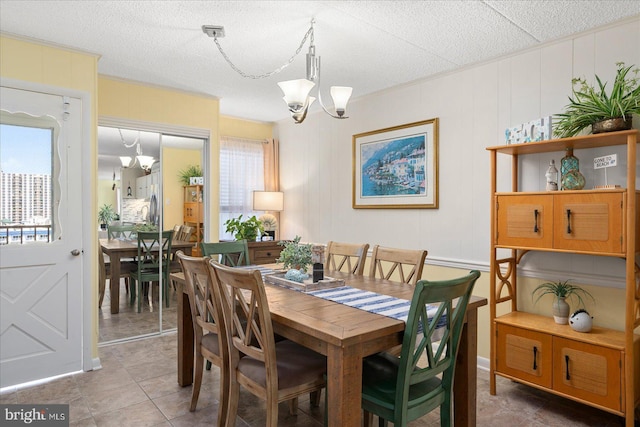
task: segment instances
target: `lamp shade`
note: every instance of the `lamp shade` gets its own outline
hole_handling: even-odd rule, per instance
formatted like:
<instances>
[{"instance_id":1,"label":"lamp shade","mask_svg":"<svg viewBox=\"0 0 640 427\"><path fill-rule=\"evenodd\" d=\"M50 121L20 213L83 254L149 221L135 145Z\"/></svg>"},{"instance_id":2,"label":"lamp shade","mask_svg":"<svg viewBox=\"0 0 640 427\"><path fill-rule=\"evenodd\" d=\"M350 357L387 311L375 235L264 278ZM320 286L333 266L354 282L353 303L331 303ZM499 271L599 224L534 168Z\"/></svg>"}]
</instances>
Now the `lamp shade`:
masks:
<instances>
[{"instance_id":1,"label":"lamp shade","mask_svg":"<svg viewBox=\"0 0 640 427\"><path fill-rule=\"evenodd\" d=\"M154 162L154 158L151 156L137 156L137 158L142 168L148 170L150 169Z\"/></svg>"},{"instance_id":2,"label":"lamp shade","mask_svg":"<svg viewBox=\"0 0 640 427\"><path fill-rule=\"evenodd\" d=\"M284 94L284 99L290 109L297 112L304 108L307 104L307 98L312 88L314 87L315 83L305 79L300 79L296 80L284 81L278 83Z\"/></svg>"},{"instance_id":3,"label":"lamp shade","mask_svg":"<svg viewBox=\"0 0 640 427\"><path fill-rule=\"evenodd\" d=\"M282 192L268 191L253 191L253 210L258 211L282 211L284 206L283 200L284 198Z\"/></svg>"},{"instance_id":4,"label":"lamp shade","mask_svg":"<svg viewBox=\"0 0 640 427\"><path fill-rule=\"evenodd\" d=\"M120 158L122 166L126 168L130 166L132 158L128 156L120 156Z\"/></svg>"},{"instance_id":5,"label":"lamp shade","mask_svg":"<svg viewBox=\"0 0 640 427\"><path fill-rule=\"evenodd\" d=\"M345 113L347 104L350 97L353 89L349 87L331 86L330 93L333 99L336 112L340 117Z\"/></svg>"}]
</instances>

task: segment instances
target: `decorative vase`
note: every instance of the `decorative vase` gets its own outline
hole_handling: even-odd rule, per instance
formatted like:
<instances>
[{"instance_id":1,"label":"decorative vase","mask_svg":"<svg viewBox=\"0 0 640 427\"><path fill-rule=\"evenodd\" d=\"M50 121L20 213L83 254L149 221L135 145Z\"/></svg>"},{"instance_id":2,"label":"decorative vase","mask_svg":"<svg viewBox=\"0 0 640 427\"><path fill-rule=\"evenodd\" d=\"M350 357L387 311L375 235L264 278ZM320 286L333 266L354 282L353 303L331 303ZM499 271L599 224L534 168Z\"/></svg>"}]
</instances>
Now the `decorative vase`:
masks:
<instances>
[{"instance_id":1,"label":"decorative vase","mask_svg":"<svg viewBox=\"0 0 640 427\"><path fill-rule=\"evenodd\" d=\"M555 166L555 162L552 158L549 167L545 175L546 179L546 191L554 191L558 190L558 171Z\"/></svg>"},{"instance_id":2,"label":"decorative vase","mask_svg":"<svg viewBox=\"0 0 640 427\"><path fill-rule=\"evenodd\" d=\"M567 148L565 157L562 158L560 163L561 165L560 171L561 181L561 190L580 190L584 188L585 182L584 176L579 171L579 159L573 155L573 148Z\"/></svg>"},{"instance_id":3,"label":"decorative vase","mask_svg":"<svg viewBox=\"0 0 640 427\"><path fill-rule=\"evenodd\" d=\"M557 324L567 324L569 316L570 308L569 304L566 302L564 297L557 297L554 302L552 307L552 311L554 319Z\"/></svg>"},{"instance_id":4,"label":"decorative vase","mask_svg":"<svg viewBox=\"0 0 640 427\"><path fill-rule=\"evenodd\" d=\"M592 124L592 133L594 134L606 132L610 132L623 130L627 130L632 128L632 117L633 116L629 115L624 117L619 117L603 120Z\"/></svg>"},{"instance_id":5,"label":"decorative vase","mask_svg":"<svg viewBox=\"0 0 640 427\"><path fill-rule=\"evenodd\" d=\"M563 176L562 181L562 186L563 190L580 190L584 188L585 184L585 179L583 175L577 170L572 170Z\"/></svg>"}]
</instances>

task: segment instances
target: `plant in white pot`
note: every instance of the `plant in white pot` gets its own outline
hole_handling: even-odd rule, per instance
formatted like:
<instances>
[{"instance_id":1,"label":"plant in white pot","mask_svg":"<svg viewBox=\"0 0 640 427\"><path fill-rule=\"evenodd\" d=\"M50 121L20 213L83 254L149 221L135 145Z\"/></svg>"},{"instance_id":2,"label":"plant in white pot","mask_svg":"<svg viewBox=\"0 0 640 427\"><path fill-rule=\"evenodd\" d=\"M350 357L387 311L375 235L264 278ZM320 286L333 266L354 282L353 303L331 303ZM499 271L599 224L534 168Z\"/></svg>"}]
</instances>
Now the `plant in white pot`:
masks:
<instances>
[{"instance_id":1,"label":"plant in white pot","mask_svg":"<svg viewBox=\"0 0 640 427\"><path fill-rule=\"evenodd\" d=\"M570 307L566 300L575 297L578 301L579 305L584 306L584 302L583 297L588 297L595 302L595 300L589 292L578 286L570 284L568 279L564 281L546 282L536 287L532 293L532 296L539 295L535 301L536 304L542 296L549 294L555 296L552 309L555 322L559 324L567 324L570 311Z\"/></svg>"}]
</instances>

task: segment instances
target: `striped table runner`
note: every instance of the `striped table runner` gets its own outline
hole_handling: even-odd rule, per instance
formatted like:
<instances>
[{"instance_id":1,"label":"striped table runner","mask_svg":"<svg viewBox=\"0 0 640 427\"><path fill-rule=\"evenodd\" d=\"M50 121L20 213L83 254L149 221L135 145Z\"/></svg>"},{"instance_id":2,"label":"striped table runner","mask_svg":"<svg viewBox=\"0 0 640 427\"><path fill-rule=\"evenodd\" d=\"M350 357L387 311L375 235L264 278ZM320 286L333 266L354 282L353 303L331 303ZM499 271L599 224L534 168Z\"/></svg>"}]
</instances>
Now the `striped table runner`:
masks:
<instances>
[{"instance_id":1,"label":"striped table runner","mask_svg":"<svg viewBox=\"0 0 640 427\"><path fill-rule=\"evenodd\" d=\"M306 293L311 295L339 303L370 312L383 315L404 321L406 323L411 303L410 301L359 289L347 286L323 290L310 291ZM437 306L427 305L427 316L431 319L437 310ZM442 316L437 324L436 329L443 328L447 323L446 316ZM442 336L436 332L433 339L438 339Z\"/></svg>"}]
</instances>

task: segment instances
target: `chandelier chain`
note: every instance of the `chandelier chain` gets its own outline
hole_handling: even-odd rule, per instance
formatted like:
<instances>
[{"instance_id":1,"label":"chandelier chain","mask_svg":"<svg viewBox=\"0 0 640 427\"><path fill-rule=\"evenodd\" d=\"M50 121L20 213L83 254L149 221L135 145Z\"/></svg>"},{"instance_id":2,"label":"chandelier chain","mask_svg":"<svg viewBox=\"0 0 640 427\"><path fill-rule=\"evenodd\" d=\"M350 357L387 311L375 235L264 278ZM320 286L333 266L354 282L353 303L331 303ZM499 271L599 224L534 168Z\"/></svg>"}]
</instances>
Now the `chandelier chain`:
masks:
<instances>
[{"instance_id":1,"label":"chandelier chain","mask_svg":"<svg viewBox=\"0 0 640 427\"><path fill-rule=\"evenodd\" d=\"M305 44L307 39L310 38L311 45L313 45L314 39L313 19L309 30L307 31L295 52L289 59L288 61L278 68L272 71L262 74L256 75L252 74L248 74L239 69L230 59L220 44L217 37L214 32L214 41L223 57L233 70L245 78L256 79L260 79L269 77L280 72L289 66L299 54Z\"/></svg>"}]
</instances>

